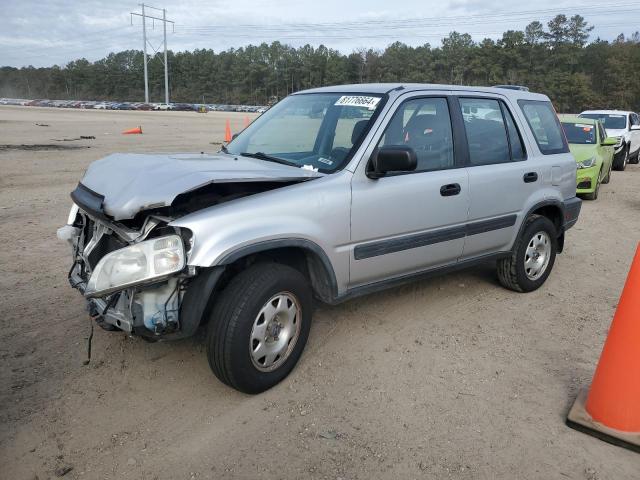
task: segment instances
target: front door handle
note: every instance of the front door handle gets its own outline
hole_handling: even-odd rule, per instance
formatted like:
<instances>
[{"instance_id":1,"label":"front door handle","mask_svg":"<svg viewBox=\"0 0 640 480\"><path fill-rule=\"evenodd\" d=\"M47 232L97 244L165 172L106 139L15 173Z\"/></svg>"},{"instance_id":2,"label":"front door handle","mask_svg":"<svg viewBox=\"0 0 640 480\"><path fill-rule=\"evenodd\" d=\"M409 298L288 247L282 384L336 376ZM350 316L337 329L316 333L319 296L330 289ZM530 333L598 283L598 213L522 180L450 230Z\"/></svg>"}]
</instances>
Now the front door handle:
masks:
<instances>
[{"instance_id":1,"label":"front door handle","mask_svg":"<svg viewBox=\"0 0 640 480\"><path fill-rule=\"evenodd\" d=\"M529 172L524 174L523 179L525 183L532 183L537 181L538 180L538 176L537 172Z\"/></svg>"},{"instance_id":2,"label":"front door handle","mask_svg":"<svg viewBox=\"0 0 640 480\"><path fill-rule=\"evenodd\" d=\"M441 196L452 196L457 195L461 192L461 188L459 184L458 183L455 183L451 184L445 185L440 188L440 192Z\"/></svg>"}]
</instances>

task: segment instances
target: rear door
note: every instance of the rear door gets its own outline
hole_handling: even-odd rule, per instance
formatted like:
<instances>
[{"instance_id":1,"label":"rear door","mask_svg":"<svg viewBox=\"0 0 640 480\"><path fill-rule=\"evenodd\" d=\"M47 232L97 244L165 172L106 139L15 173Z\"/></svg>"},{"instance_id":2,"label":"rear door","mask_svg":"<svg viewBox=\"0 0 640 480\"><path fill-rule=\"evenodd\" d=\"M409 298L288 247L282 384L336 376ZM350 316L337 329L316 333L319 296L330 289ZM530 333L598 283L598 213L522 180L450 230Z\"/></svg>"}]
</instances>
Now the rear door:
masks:
<instances>
[{"instance_id":1,"label":"rear door","mask_svg":"<svg viewBox=\"0 0 640 480\"><path fill-rule=\"evenodd\" d=\"M402 98L387 124L377 134L353 176L352 185L352 251L350 269L351 286L355 287L456 262L462 253L469 202L469 188L466 168L460 163L455 146L460 140L458 127L453 129L448 92L428 94L411 94ZM391 174L379 179L371 179L365 174L368 160L376 146L407 145L417 151L418 165L414 172Z\"/></svg>"},{"instance_id":2,"label":"rear door","mask_svg":"<svg viewBox=\"0 0 640 480\"><path fill-rule=\"evenodd\" d=\"M518 217L527 203L528 198L540 187L541 181L545 173L542 165L527 159L527 154L521 133L521 129L504 98L487 94L478 96L468 97L463 95L459 97L459 110L463 118L468 151L468 165L470 192L470 200L469 221L462 259L481 256L506 249L514 236Z\"/></svg>"}]
</instances>

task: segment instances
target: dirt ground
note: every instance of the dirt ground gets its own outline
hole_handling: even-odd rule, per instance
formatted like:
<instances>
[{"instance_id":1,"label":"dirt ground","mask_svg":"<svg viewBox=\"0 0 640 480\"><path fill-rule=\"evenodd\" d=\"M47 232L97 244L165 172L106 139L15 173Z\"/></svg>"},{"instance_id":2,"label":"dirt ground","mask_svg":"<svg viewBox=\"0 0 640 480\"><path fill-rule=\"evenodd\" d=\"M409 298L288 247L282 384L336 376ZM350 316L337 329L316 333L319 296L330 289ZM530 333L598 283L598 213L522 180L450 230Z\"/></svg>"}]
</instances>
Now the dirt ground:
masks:
<instances>
[{"instance_id":1,"label":"dirt ground","mask_svg":"<svg viewBox=\"0 0 640 480\"><path fill-rule=\"evenodd\" d=\"M501 288L490 265L371 295L334 307L320 306L316 312L308 346L296 370L281 384L260 396L243 395L219 383L208 369L202 335L182 342L150 344L123 334L95 330L92 362L84 367L89 323L81 295L69 287L66 276L70 261L68 247L57 240L54 231L65 223L70 205L69 194L90 162L113 152L216 151L223 135L225 118L230 118L234 131L240 130L245 114L174 112L126 112L0 107L0 395L0 478L13 479L52 479L70 468L64 478L111 479L309 478L330 479L400 478L405 479L640 479L640 456L565 427L563 419L579 388L589 384L640 235L640 166L632 165L624 172L615 172L596 202L584 202L579 224L568 233L565 253L559 256L546 286L531 294L518 294ZM141 125L144 135L123 136L120 131ZM96 139L60 141L90 135Z\"/></svg>"}]
</instances>

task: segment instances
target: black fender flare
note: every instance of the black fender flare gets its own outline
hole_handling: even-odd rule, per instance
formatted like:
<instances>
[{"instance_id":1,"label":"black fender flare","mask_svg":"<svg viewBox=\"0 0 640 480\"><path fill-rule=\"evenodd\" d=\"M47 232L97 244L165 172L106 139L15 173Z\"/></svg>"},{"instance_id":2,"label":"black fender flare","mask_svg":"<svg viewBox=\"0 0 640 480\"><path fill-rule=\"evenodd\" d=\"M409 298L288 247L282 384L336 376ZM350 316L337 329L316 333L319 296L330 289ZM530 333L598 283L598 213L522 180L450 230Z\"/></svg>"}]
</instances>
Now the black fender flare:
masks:
<instances>
[{"instance_id":1,"label":"black fender flare","mask_svg":"<svg viewBox=\"0 0 640 480\"><path fill-rule=\"evenodd\" d=\"M326 285L321 285L329 291L319 296L324 301L329 302L338 297L338 289L335 271L332 264L324 250L317 244L310 240L302 238L281 238L262 241L235 249L221 257L216 265L228 265L244 257L254 254L271 250L286 248L294 248L303 250L312 254L312 258L319 260L319 265L323 270L321 274Z\"/></svg>"},{"instance_id":2,"label":"black fender flare","mask_svg":"<svg viewBox=\"0 0 640 480\"><path fill-rule=\"evenodd\" d=\"M526 219L530 217L533 213L541 208L550 207L558 208L561 214L561 224L557 225L558 229L558 240L559 252L561 252L564 244L564 236L565 228L564 224L565 214L565 207L564 202L556 199L549 199L538 202L531 207L523 217L523 220L520 225L516 239L521 236L525 225Z\"/></svg>"}]
</instances>

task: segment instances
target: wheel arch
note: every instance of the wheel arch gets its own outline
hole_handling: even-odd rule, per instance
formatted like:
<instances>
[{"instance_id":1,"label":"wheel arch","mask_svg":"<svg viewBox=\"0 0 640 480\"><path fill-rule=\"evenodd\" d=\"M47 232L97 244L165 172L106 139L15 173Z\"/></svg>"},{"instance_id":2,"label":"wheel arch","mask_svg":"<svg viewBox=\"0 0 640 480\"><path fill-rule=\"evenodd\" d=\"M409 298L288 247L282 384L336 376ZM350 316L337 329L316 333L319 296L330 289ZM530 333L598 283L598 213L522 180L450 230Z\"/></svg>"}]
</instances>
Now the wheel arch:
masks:
<instances>
[{"instance_id":1,"label":"wheel arch","mask_svg":"<svg viewBox=\"0 0 640 480\"><path fill-rule=\"evenodd\" d=\"M564 245L564 220L565 218L563 201L550 199L538 203L532 206L524 217L518 232L518 238L520 237L526 223L526 219L533 215L539 215L548 218L554 225L558 234L558 253L562 252Z\"/></svg>"},{"instance_id":2,"label":"wheel arch","mask_svg":"<svg viewBox=\"0 0 640 480\"><path fill-rule=\"evenodd\" d=\"M225 254L216 264L225 266L230 274L257 261L270 260L291 266L300 271L308 278L314 294L324 302L331 303L338 295L338 290L336 274L329 258L322 248L314 242L304 238L283 238L263 241L241 247Z\"/></svg>"}]
</instances>

